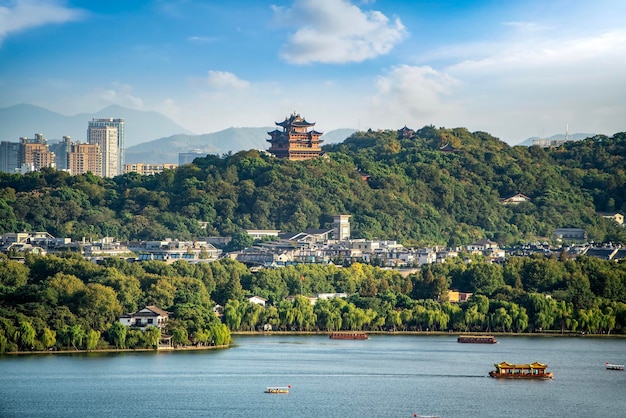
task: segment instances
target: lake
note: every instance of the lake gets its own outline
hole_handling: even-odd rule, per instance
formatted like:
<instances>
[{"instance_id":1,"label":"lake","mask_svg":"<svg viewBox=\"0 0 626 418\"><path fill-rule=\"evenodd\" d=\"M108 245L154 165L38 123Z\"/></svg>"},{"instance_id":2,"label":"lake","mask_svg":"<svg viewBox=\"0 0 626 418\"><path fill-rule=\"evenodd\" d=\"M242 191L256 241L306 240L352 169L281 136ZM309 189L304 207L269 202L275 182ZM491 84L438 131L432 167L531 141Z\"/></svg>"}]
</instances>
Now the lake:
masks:
<instances>
[{"instance_id":1,"label":"lake","mask_svg":"<svg viewBox=\"0 0 626 418\"><path fill-rule=\"evenodd\" d=\"M366 341L332 340L322 335L235 336L234 347L223 350L156 352L96 353L7 356L0 357L0 417L380 417L412 417L416 414L450 417L501 417L505 416L544 417L621 417L626 415L626 371L606 371L604 362L626 363L626 339L579 337L574 338L501 336L498 344L458 344L455 336L373 335ZM515 381L489 378L487 373L503 360L512 363L546 362L556 378L546 381ZM265 386L291 386L290 394L264 394Z\"/></svg>"}]
</instances>

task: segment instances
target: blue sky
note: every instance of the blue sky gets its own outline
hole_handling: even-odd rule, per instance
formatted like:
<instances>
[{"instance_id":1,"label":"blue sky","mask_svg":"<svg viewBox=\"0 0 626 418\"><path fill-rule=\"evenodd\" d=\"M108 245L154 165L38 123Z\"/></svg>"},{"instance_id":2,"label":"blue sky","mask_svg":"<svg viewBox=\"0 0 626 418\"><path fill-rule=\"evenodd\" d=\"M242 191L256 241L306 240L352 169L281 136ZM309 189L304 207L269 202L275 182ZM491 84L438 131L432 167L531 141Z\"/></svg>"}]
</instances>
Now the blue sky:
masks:
<instances>
[{"instance_id":1,"label":"blue sky","mask_svg":"<svg viewBox=\"0 0 626 418\"><path fill-rule=\"evenodd\" d=\"M194 133L208 133L231 127L269 126L295 111L317 123L316 130L327 131L339 128L378 129L419 128L429 124L488 132L513 145L531 136L548 136L565 131L610 134L626 130L626 2L619 0L527 0L508 1L274 0L122 0L0 0L0 108L27 102L67 115L97 111L111 104L160 112Z\"/></svg>"}]
</instances>

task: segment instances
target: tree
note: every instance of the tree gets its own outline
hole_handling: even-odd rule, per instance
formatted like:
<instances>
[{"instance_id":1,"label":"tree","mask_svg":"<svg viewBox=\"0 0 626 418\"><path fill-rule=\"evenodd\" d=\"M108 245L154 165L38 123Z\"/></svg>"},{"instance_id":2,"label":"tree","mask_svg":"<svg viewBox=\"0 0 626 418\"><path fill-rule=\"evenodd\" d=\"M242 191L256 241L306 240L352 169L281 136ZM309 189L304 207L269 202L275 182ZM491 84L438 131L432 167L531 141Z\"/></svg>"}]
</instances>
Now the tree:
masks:
<instances>
[{"instance_id":1,"label":"tree","mask_svg":"<svg viewBox=\"0 0 626 418\"><path fill-rule=\"evenodd\" d=\"M114 344L116 348L123 349L126 347L126 343L127 327L116 320L109 328L107 332L109 337L110 342Z\"/></svg>"},{"instance_id":2,"label":"tree","mask_svg":"<svg viewBox=\"0 0 626 418\"><path fill-rule=\"evenodd\" d=\"M158 345L161 338L161 330L155 326L151 325L145 328L144 335L144 339L148 347L158 349Z\"/></svg>"},{"instance_id":3,"label":"tree","mask_svg":"<svg viewBox=\"0 0 626 418\"><path fill-rule=\"evenodd\" d=\"M45 327L42 332L41 341L45 348L49 348L53 347L56 343L56 332L47 327Z\"/></svg>"},{"instance_id":4,"label":"tree","mask_svg":"<svg viewBox=\"0 0 626 418\"><path fill-rule=\"evenodd\" d=\"M185 346L189 344L190 344L188 337L188 335L187 330L181 327L178 327L172 330L172 343L175 345L181 345Z\"/></svg>"},{"instance_id":5,"label":"tree","mask_svg":"<svg viewBox=\"0 0 626 418\"><path fill-rule=\"evenodd\" d=\"M228 252L239 251L252 246L254 242L253 237L245 231L243 231L233 234L232 238L224 250Z\"/></svg>"},{"instance_id":6,"label":"tree","mask_svg":"<svg viewBox=\"0 0 626 418\"><path fill-rule=\"evenodd\" d=\"M86 337L85 346L88 351L94 350L98 347L98 343L100 338L101 333L92 329L87 332Z\"/></svg>"},{"instance_id":7,"label":"tree","mask_svg":"<svg viewBox=\"0 0 626 418\"><path fill-rule=\"evenodd\" d=\"M18 341L21 349L30 349L34 346L35 340L36 332L31 323L25 320L21 320L19 324L17 332L16 341Z\"/></svg>"},{"instance_id":8,"label":"tree","mask_svg":"<svg viewBox=\"0 0 626 418\"><path fill-rule=\"evenodd\" d=\"M74 325L69 328L70 342L76 351L81 347L86 334L84 329L79 323Z\"/></svg>"},{"instance_id":9,"label":"tree","mask_svg":"<svg viewBox=\"0 0 626 418\"><path fill-rule=\"evenodd\" d=\"M115 321L122 312L122 308L113 289L107 286L104 286L98 283L90 283L85 286L83 291L78 294L77 301L78 306L77 312L92 329L99 331L104 331L109 324Z\"/></svg>"},{"instance_id":10,"label":"tree","mask_svg":"<svg viewBox=\"0 0 626 418\"><path fill-rule=\"evenodd\" d=\"M230 330L240 330L243 318L243 311L241 307L242 303L237 300L229 300L224 308L224 321Z\"/></svg>"}]
</instances>

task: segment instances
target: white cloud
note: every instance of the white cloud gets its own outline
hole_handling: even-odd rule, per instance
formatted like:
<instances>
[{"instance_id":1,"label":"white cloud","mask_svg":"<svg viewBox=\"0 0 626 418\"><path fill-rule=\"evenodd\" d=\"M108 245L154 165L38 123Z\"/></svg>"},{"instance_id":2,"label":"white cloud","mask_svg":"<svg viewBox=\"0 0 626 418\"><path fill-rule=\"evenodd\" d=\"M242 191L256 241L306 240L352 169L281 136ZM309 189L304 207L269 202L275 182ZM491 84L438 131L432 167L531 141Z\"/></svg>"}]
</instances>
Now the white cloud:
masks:
<instances>
[{"instance_id":1,"label":"white cloud","mask_svg":"<svg viewBox=\"0 0 626 418\"><path fill-rule=\"evenodd\" d=\"M209 71L208 74L207 82L210 87L216 90L242 90L247 88L250 84L248 81L240 79L234 74L230 72L218 71Z\"/></svg>"},{"instance_id":2,"label":"white cloud","mask_svg":"<svg viewBox=\"0 0 626 418\"><path fill-rule=\"evenodd\" d=\"M391 22L385 15L378 11L365 11L345 0L296 0L292 8L274 7L276 21L289 26L292 21L297 29L280 53L286 61L298 64L306 64L314 62L329 63L361 62L388 53L393 47L407 36L407 31L398 18ZM306 26L301 26L301 22L306 22Z\"/></svg>"},{"instance_id":3,"label":"white cloud","mask_svg":"<svg viewBox=\"0 0 626 418\"><path fill-rule=\"evenodd\" d=\"M370 98L373 120L379 119L378 123L382 126L402 126L406 124L414 124L443 123L447 115L458 112L452 98L456 88L460 87L461 83L445 72L441 72L427 66L416 66L400 65L393 68L384 75L378 77L377 84L377 93Z\"/></svg>"},{"instance_id":4,"label":"white cloud","mask_svg":"<svg viewBox=\"0 0 626 418\"><path fill-rule=\"evenodd\" d=\"M441 67L398 65L379 77L376 94L371 97L372 113L370 120L377 121L385 115L386 121L385 127L406 125L417 128L430 122L438 126L464 126L471 130L484 130L510 143L517 143L533 135L561 133L568 122L571 131L612 134L624 130L623 112L626 108L625 92L626 80L626 30L617 29L594 34L578 35L553 31L537 31L533 37L524 36L520 31L503 41L449 45L446 58L451 64ZM535 28L534 24L525 24L524 27Z\"/></svg>"},{"instance_id":5,"label":"white cloud","mask_svg":"<svg viewBox=\"0 0 626 418\"><path fill-rule=\"evenodd\" d=\"M85 16L85 12L78 9L72 9L62 6L58 1L48 0L14 0L5 5L0 5L0 42L10 34L35 27L53 23L63 23L80 20Z\"/></svg>"}]
</instances>

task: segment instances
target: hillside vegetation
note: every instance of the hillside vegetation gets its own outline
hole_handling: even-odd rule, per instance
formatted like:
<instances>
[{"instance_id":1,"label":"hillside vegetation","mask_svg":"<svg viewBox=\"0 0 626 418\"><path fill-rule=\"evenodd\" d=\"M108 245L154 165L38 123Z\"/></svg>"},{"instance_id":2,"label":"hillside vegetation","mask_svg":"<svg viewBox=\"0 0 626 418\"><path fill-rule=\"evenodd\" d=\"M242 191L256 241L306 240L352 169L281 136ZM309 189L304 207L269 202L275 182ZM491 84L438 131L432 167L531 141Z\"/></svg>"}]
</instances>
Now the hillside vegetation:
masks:
<instances>
[{"instance_id":1,"label":"hillside vegetation","mask_svg":"<svg viewBox=\"0 0 626 418\"><path fill-rule=\"evenodd\" d=\"M471 133L464 128L446 129L426 126L409 139L398 139L396 131L357 132L340 144L327 145L325 157L301 162L278 160L257 150L197 159L194 163L153 176L145 177L132 173L110 179L99 178L90 174L71 177L67 173L48 170L21 175L0 174L0 231L45 230L58 237L97 239L105 235L125 239L191 238L202 235L230 235L245 229L274 229L296 232L309 228L330 227L334 214L350 214L353 238L394 239L408 246L437 244L455 246L486 237L503 244L550 238L555 227L585 227L590 240L626 243L625 230L613 222L597 215L598 211L624 210L626 193L626 133L595 137L567 144L557 149L510 146L484 132ZM503 206L498 199L520 193L532 198L530 203ZM448 143L458 150L453 153L440 152L439 147ZM198 221L209 222L207 230L201 230Z\"/></svg>"},{"instance_id":2,"label":"hillside vegetation","mask_svg":"<svg viewBox=\"0 0 626 418\"><path fill-rule=\"evenodd\" d=\"M96 238L106 235L126 239L188 238L201 235L238 233L243 228L267 228L293 231L330 225L333 214L350 214L354 237L397 239L406 244L460 244L484 236L506 243L548 236L555 227L577 226L586 228L591 239L624 243L624 228L597 215L596 211L624 210L626 134L591 138L552 150L508 146L487 134L425 127L409 139L399 140L395 131L357 133L341 144L326 147L326 157L299 163L277 160L257 151L202 158L173 171L145 178L133 173L107 180L89 174L75 177L54 170L0 177L0 231L45 230L57 236ZM345 266L301 264L280 269L263 269L254 273L236 261L223 259L210 263L129 262L111 258L97 264L70 253L44 256L27 254L22 262L0 255L0 353L17 351L155 347L163 334L155 328L145 332L123 326L116 318L150 304L172 312L172 319L163 331L177 344L228 344L231 331L272 329L297 331L382 330L480 332L626 333L626 263L581 256L570 260L565 252L558 256L509 257L501 265L468 253L440 264L425 265L411 274L357 263ZM515 206L503 206L498 199L516 193L523 193L533 201ZM313 306L307 296L337 292L349 294L347 299L320 300ZM474 293L466 304L449 303L450 290ZM245 299L253 294L267 299L266 309ZM459 152L445 154L438 149L443 144L452 144ZM225 308L221 319L212 311L217 303ZM201 230L197 221L209 221L209 231Z\"/></svg>"}]
</instances>

